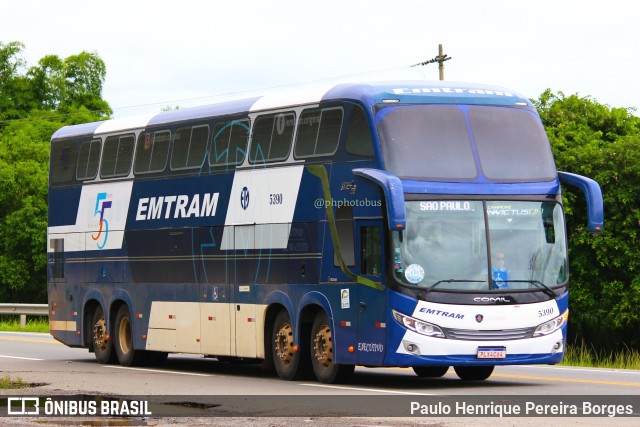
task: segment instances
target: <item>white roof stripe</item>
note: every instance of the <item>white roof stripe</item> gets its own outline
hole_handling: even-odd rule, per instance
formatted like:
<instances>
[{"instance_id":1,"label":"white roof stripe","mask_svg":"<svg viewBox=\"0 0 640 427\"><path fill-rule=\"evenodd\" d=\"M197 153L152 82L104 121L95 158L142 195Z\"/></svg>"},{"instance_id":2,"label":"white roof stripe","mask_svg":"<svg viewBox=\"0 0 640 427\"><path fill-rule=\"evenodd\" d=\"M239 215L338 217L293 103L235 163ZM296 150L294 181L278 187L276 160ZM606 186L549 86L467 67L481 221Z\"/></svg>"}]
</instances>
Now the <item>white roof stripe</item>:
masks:
<instances>
[{"instance_id":1,"label":"white roof stripe","mask_svg":"<svg viewBox=\"0 0 640 427\"><path fill-rule=\"evenodd\" d=\"M95 129L94 135L116 132L120 132L133 129L144 128L157 113L153 113L151 114L120 118L106 121Z\"/></svg>"},{"instance_id":2,"label":"white roof stripe","mask_svg":"<svg viewBox=\"0 0 640 427\"><path fill-rule=\"evenodd\" d=\"M307 87L301 89L297 88L266 95L256 101L249 111L255 111L284 108L288 106L315 103L319 103L327 92L335 86L335 84L320 85Z\"/></svg>"}]
</instances>

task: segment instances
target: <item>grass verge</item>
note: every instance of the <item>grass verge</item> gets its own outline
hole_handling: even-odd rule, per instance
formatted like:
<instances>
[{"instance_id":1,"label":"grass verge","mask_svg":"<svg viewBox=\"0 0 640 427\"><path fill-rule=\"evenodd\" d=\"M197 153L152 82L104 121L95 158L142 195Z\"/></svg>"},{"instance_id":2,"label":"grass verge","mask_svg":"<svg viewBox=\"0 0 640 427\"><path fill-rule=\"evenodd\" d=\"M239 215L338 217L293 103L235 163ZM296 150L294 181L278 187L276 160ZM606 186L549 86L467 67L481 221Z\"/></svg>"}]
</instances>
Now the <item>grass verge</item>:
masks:
<instances>
[{"instance_id":1,"label":"grass verge","mask_svg":"<svg viewBox=\"0 0 640 427\"><path fill-rule=\"evenodd\" d=\"M569 344L566 349L564 359L561 365L568 366L590 367L620 369L633 369L640 370L640 351L634 349L626 348L617 351L605 350L599 350L588 344L582 342L577 344Z\"/></svg>"},{"instance_id":2,"label":"grass verge","mask_svg":"<svg viewBox=\"0 0 640 427\"><path fill-rule=\"evenodd\" d=\"M7 375L0 378L0 389L22 389L30 386L20 378L13 379Z\"/></svg>"},{"instance_id":3,"label":"grass verge","mask_svg":"<svg viewBox=\"0 0 640 427\"><path fill-rule=\"evenodd\" d=\"M35 317L27 318L27 323L25 328L20 327L19 319L14 316L10 317L6 317L0 318L0 331L23 332L42 332L46 333L49 332L49 326L47 318L43 317Z\"/></svg>"}]
</instances>

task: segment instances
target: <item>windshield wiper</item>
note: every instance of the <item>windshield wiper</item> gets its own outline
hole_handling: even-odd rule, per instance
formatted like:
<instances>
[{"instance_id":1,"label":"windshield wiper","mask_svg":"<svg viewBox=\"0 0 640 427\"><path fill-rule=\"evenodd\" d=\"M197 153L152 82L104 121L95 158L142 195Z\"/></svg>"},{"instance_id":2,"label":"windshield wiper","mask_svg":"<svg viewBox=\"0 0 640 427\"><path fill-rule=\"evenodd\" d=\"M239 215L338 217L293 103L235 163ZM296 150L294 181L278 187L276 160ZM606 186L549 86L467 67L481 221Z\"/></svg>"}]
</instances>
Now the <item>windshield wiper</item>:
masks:
<instances>
[{"instance_id":1,"label":"windshield wiper","mask_svg":"<svg viewBox=\"0 0 640 427\"><path fill-rule=\"evenodd\" d=\"M425 292L429 292L435 288L436 287L443 283L449 283L468 282L485 283L485 281L483 280L476 280L456 279L448 279L444 280L440 280L436 282L432 285L428 287L423 291Z\"/></svg>"},{"instance_id":2,"label":"windshield wiper","mask_svg":"<svg viewBox=\"0 0 640 427\"><path fill-rule=\"evenodd\" d=\"M528 283L536 285L544 289L541 290L546 294L553 298L556 298L557 296L553 290L548 286L538 280L507 280L503 282L512 283Z\"/></svg>"}]
</instances>

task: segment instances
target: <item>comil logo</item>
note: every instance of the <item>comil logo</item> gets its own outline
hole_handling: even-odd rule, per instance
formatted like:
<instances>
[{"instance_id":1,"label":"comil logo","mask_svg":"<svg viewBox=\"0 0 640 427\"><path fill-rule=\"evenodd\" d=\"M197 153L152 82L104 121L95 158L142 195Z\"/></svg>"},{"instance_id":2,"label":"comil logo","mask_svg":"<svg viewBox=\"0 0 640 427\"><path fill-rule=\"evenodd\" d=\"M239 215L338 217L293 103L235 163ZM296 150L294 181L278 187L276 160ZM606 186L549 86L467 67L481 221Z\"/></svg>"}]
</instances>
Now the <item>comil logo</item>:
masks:
<instances>
[{"instance_id":1,"label":"comil logo","mask_svg":"<svg viewBox=\"0 0 640 427\"><path fill-rule=\"evenodd\" d=\"M106 210L112 207L112 201L107 200L107 192L102 192L97 194L94 214L94 218L99 215L99 229L97 235L93 235L91 236L94 241L96 241L98 249L103 249L106 244L108 236L109 227L107 219L105 218L105 214Z\"/></svg>"}]
</instances>

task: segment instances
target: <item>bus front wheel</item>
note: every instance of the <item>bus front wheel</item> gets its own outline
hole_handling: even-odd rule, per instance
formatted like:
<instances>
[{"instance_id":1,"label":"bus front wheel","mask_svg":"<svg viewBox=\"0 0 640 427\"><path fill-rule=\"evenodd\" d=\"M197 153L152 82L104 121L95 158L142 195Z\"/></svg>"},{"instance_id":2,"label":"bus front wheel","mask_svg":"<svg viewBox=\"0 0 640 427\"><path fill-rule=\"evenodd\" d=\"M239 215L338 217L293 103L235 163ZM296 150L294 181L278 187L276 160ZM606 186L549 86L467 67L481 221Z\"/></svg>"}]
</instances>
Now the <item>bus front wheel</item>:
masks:
<instances>
[{"instance_id":1,"label":"bus front wheel","mask_svg":"<svg viewBox=\"0 0 640 427\"><path fill-rule=\"evenodd\" d=\"M494 369L494 366L454 366L454 370L460 379L468 381L477 381L484 380L490 377Z\"/></svg>"},{"instance_id":2,"label":"bus front wheel","mask_svg":"<svg viewBox=\"0 0 640 427\"><path fill-rule=\"evenodd\" d=\"M449 366L424 366L422 367L413 367L414 372L420 377L425 378L436 378L444 376L448 372Z\"/></svg>"},{"instance_id":3,"label":"bus front wheel","mask_svg":"<svg viewBox=\"0 0 640 427\"><path fill-rule=\"evenodd\" d=\"M93 314L92 323L92 346L95 356L99 363L106 364L111 364L116 362L117 360L113 345L110 338L102 307L98 305Z\"/></svg>"},{"instance_id":4,"label":"bus front wheel","mask_svg":"<svg viewBox=\"0 0 640 427\"><path fill-rule=\"evenodd\" d=\"M343 383L348 381L352 376L355 366L353 365L341 365L335 363L334 355L332 331L329 320L326 314L321 311L316 316L313 323L311 337L311 357L313 370L318 380L323 383Z\"/></svg>"},{"instance_id":5,"label":"bus front wheel","mask_svg":"<svg viewBox=\"0 0 640 427\"><path fill-rule=\"evenodd\" d=\"M275 369L279 377L284 380L293 380L304 379L308 374L310 370L309 361L309 355L306 350L306 346L300 345L296 347L294 343L294 332L290 318L287 312L283 310L279 312L275 319L272 332L272 356ZM300 334L302 339L306 341L302 334Z\"/></svg>"}]
</instances>

